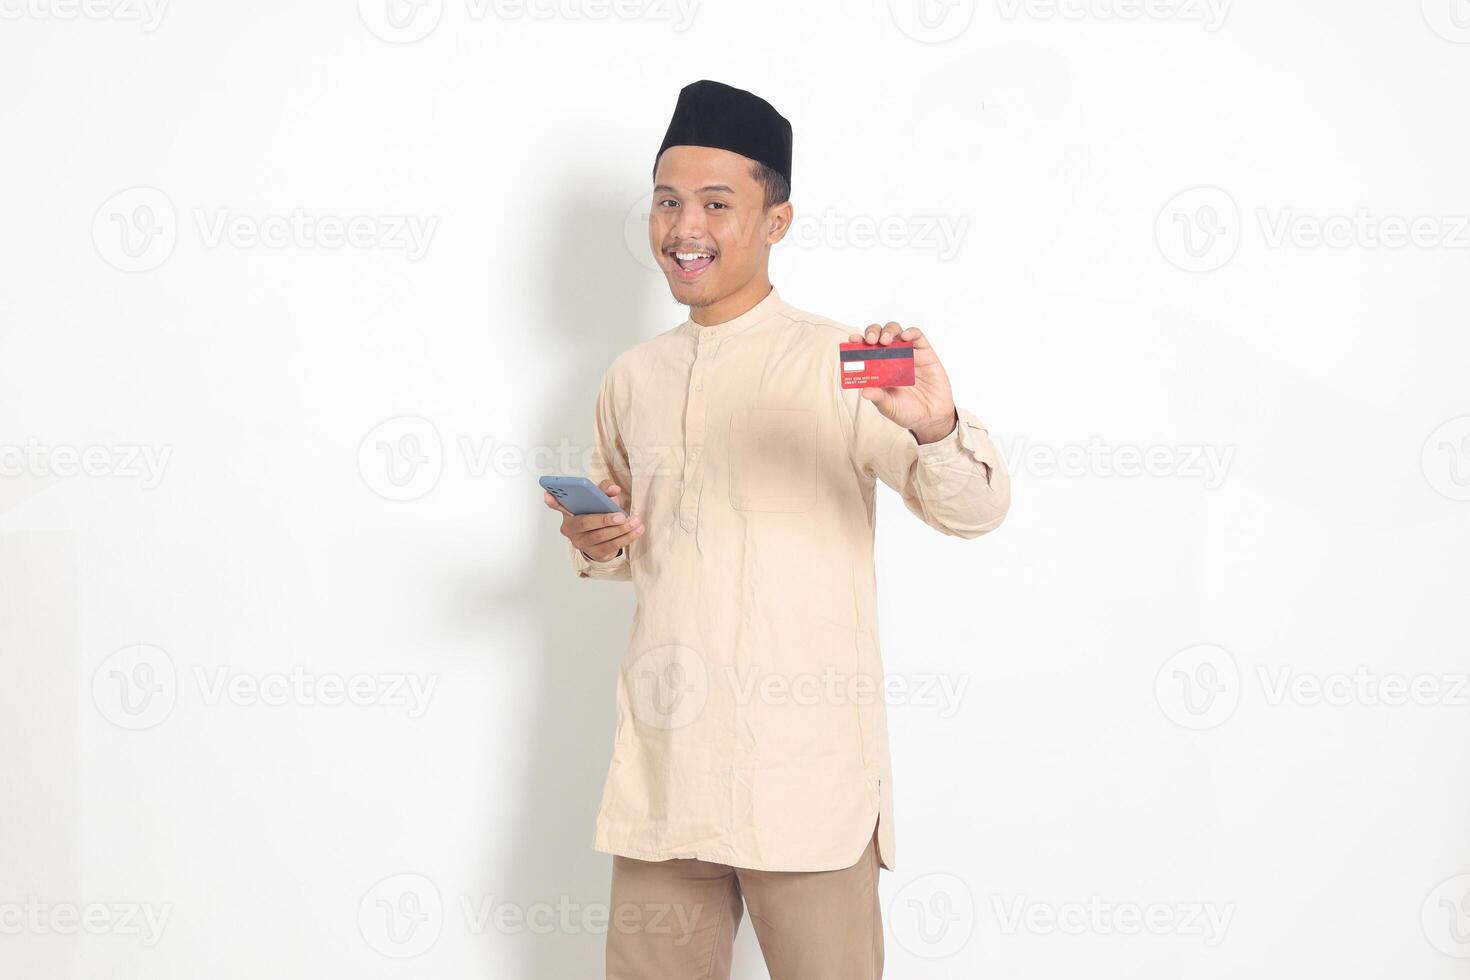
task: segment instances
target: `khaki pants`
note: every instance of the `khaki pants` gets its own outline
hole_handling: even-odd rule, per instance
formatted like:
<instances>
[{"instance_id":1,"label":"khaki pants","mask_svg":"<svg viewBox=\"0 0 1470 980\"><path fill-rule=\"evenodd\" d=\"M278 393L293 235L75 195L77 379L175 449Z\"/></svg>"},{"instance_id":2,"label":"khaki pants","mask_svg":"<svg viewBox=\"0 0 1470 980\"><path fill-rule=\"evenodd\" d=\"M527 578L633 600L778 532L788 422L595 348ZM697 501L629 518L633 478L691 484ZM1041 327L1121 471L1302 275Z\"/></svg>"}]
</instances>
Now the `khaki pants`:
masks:
<instances>
[{"instance_id":1,"label":"khaki pants","mask_svg":"<svg viewBox=\"0 0 1470 980\"><path fill-rule=\"evenodd\" d=\"M771 980L880 980L883 966L883 930L878 889L879 867L875 840L871 840L861 858L850 868L821 872L759 872L691 859L648 862L614 855L611 909L606 948L606 980L729 980L733 945L744 907L748 907Z\"/></svg>"}]
</instances>

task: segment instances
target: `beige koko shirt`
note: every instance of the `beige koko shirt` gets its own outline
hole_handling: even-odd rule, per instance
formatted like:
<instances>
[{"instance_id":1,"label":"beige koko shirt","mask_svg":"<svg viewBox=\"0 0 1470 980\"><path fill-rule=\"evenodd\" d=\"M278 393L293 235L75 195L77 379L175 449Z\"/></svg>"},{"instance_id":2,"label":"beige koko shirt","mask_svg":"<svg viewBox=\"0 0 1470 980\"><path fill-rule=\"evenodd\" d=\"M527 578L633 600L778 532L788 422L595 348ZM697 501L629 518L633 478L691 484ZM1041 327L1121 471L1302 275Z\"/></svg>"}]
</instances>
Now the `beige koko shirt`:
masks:
<instances>
[{"instance_id":1,"label":"beige koko shirt","mask_svg":"<svg viewBox=\"0 0 1470 980\"><path fill-rule=\"evenodd\" d=\"M924 446L854 390L841 390L838 346L855 330L789 306L774 290L751 310L720 325L681 324L622 353L606 370L597 399L594 482L610 477L624 490L622 505L643 517L645 533L618 558L594 562L568 543L573 565L582 577L631 580L638 601L618 680L614 748L596 823L595 850L646 860L693 858L756 870L817 871L849 867L860 857L877 823L880 862L894 869L893 809L873 554L876 479L898 491L910 511L941 532L971 538L998 526L1009 507L1009 476L981 421L963 409L950 436Z\"/></svg>"}]
</instances>

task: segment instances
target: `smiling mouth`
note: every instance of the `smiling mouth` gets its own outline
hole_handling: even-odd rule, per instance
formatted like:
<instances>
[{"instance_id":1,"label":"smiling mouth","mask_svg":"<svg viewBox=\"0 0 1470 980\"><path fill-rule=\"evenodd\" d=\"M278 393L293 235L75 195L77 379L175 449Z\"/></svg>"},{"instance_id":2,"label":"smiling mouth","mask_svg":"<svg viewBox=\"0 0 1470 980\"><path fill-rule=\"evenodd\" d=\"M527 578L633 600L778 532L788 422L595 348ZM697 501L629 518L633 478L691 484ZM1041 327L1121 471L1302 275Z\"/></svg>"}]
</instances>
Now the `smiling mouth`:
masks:
<instances>
[{"instance_id":1,"label":"smiling mouth","mask_svg":"<svg viewBox=\"0 0 1470 980\"><path fill-rule=\"evenodd\" d=\"M700 250L688 251L670 250L666 253L674 263L681 279L693 279L700 275L715 261L716 257L713 253Z\"/></svg>"}]
</instances>

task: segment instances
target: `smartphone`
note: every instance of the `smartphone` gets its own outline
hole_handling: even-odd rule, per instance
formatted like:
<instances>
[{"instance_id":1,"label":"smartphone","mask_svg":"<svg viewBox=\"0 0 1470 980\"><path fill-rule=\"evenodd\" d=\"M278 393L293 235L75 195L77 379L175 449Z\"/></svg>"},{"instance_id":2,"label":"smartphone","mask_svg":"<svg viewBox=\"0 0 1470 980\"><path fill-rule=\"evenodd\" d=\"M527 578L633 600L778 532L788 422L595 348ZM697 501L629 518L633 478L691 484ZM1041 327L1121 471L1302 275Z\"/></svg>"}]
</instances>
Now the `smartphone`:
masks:
<instances>
[{"instance_id":1,"label":"smartphone","mask_svg":"<svg viewBox=\"0 0 1470 980\"><path fill-rule=\"evenodd\" d=\"M589 479L578 476L541 476L538 482L544 489L552 494L562 506L575 515L621 512L621 508Z\"/></svg>"}]
</instances>

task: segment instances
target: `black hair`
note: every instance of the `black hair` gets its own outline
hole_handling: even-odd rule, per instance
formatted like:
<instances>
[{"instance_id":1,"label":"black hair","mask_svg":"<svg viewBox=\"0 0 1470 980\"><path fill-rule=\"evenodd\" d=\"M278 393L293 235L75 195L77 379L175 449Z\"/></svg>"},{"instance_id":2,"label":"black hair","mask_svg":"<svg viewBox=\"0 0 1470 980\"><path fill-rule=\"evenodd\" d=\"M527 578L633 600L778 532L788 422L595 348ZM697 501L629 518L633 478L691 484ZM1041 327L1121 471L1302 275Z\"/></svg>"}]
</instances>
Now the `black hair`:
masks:
<instances>
[{"instance_id":1,"label":"black hair","mask_svg":"<svg viewBox=\"0 0 1470 980\"><path fill-rule=\"evenodd\" d=\"M750 176L762 185L764 196L763 209L768 210L774 206L788 202L790 195L790 184L781 173L758 161L752 161ZM656 159L652 175L656 179L657 165Z\"/></svg>"},{"instance_id":2,"label":"black hair","mask_svg":"<svg viewBox=\"0 0 1470 980\"><path fill-rule=\"evenodd\" d=\"M781 173L762 163L754 161L751 170L751 176L764 186L764 209L769 209L774 206L785 203L789 200L790 192L789 182Z\"/></svg>"}]
</instances>

